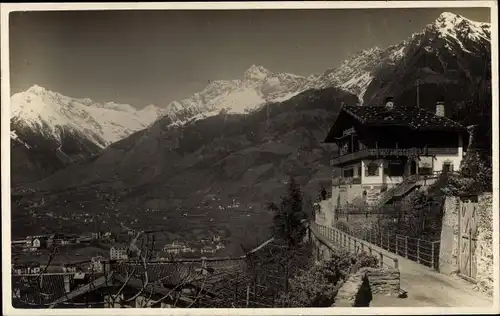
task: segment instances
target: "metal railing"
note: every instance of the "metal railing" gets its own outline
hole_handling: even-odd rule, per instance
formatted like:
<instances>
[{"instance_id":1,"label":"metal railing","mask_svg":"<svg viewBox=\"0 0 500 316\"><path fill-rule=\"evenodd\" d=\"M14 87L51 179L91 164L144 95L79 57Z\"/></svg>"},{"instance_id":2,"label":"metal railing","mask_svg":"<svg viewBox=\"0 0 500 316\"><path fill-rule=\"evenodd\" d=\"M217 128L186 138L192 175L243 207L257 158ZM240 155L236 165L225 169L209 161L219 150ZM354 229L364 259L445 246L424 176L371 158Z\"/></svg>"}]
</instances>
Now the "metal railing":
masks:
<instances>
[{"instance_id":1,"label":"metal railing","mask_svg":"<svg viewBox=\"0 0 500 316\"><path fill-rule=\"evenodd\" d=\"M425 156L429 155L442 154L457 154L459 149L454 147L446 148L434 148L424 147L416 148L418 147L410 148L397 148L397 144L394 144L394 147L376 148L365 148L358 151L343 154L330 160L330 164L333 165L341 164L349 161L356 160L373 156L377 157L380 156L412 156L416 155L419 156L423 155Z\"/></svg>"},{"instance_id":2,"label":"metal railing","mask_svg":"<svg viewBox=\"0 0 500 316\"><path fill-rule=\"evenodd\" d=\"M399 269L398 257L389 255L385 251L380 251L379 247L375 247L375 245L361 239L355 237L339 229L325 226L312 222L309 226L312 232L321 242L324 237L328 241L330 241L342 248L354 253L365 252L373 256L377 256L381 267L388 266L395 269ZM323 243L328 247L328 243Z\"/></svg>"},{"instance_id":3,"label":"metal railing","mask_svg":"<svg viewBox=\"0 0 500 316\"><path fill-rule=\"evenodd\" d=\"M359 239L367 241L372 244L377 246L390 252L406 258L410 260L437 270L439 270L439 255L440 241L431 241L423 239L410 237L402 235L370 230L356 231L350 231L343 227L338 227L337 229L355 237Z\"/></svg>"},{"instance_id":4,"label":"metal railing","mask_svg":"<svg viewBox=\"0 0 500 316\"><path fill-rule=\"evenodd\" d=\"M385 204L394 197L397 192L403 187L416 185L418 180L418 176L416 175L410 175L402 182L396 186L392 188L383 194L383 196L378 199L374 206L376 208L381 206Z\"/></svg>"},{"instance_id":5,"label":"metal railing","mask_svg":"<svg viewBox=\"0 0 500 316\"><path fill-rule=\"evenodd\" d=\"M377 208L383 206L393 198L398 195L403 195L410 190L415 186L430 185L434 184L441 176L441 171L437 171L432 174L424 175L411 175L407 177L399 184L384 193L373 206L373 208Z\"/></svg>"},{"instance_id":6,"label":"metal railing","mask_svg":"<svg viewBox=\"0 0 500 316\"><path fill-rule=\"evenodd\" d=\"M361 184L361 177L353 177L349 178L337 177L332 179L332 185L335 186L342 185Z\"/></svg>"}]
</instances>

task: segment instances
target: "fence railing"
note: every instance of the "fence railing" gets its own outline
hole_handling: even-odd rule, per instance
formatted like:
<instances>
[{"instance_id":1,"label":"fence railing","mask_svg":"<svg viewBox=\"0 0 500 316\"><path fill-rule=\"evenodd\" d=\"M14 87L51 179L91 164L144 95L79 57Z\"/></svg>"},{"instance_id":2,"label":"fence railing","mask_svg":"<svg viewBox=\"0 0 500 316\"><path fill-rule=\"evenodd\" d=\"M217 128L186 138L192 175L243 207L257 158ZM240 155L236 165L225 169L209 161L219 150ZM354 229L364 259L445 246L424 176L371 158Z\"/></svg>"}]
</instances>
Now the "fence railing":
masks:
<instances>
[{"instance_id":1,"label":"fence railing","mask_svg":"<svg viewBox=\"0 0 500 316\"><path fill-rule=\"evenodd\" d=\"M406 206L411 204L408 202L401 202L397 204L389 204L383 205L379 207L375 207L368 205L344 205L336 209L335 212L336 217L343 216L343 217L351 215L364 215L367 217L376 214L397 215L405 205Z\"/></svg>"},{"instance_id":2,"label":"fence railing","mask_svg":"<svg viewBox=\"0 0 500 316\"><path fill-rule=\"evenodd\" d=\"M368 242L393 253L437 270L439 269L439 255L440 241L432 241L395 234L371 230L355 231L351 230L351 231L344 227L337 227L337 229L351 235Z\"/></svg>"},{"instance_id":3,"label":"fence railing","mask_svg":"<svg viewBox=\"0 0 500 316\"><path fill-rule=\"evenodd\" d=\"M310 226L309 226L313 234L320 239L324 238L349 251L354 253L365 252L378 258L381 266L388 266L392 268L399 269L399 264L397 256L391 256L386 253L381 251L376 247L368 242L351 235L339 229L325 226L312 222Z\"/></svg>"}]
</instances>

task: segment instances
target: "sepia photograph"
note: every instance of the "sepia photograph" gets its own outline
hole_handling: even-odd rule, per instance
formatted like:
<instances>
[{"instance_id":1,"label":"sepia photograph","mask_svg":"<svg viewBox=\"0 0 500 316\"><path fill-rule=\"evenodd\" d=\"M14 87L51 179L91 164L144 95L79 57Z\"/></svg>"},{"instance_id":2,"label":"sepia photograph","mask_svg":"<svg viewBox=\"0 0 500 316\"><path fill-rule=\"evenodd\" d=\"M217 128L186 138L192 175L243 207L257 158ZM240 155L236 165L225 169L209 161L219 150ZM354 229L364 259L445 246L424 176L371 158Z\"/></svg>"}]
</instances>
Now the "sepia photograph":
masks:
<instances>
[{"instance_id":1,"label":"sepia photograph","mask_svg":"<svg viewBox=\"0 0 500 316\"><path fill-rule=\"evenodd\" d=\"M337 1L329 6L305 1L267 7L202 3L182 6L127 4L75 4L57 8L57 4L2 4L2 229L4 314L32 314L33 310L142 308L205 309L237 310L300 308L303 315L308 309L325 308L323 314L334 314L352 307L396 308L400 315L408 312L405 308L435 307L442 314L449 308L498 312L498 191L497 183L498 135L497 1L461 2L440 6L441 1L413 2L352 2Z\"/></svg>"}]
</instances>

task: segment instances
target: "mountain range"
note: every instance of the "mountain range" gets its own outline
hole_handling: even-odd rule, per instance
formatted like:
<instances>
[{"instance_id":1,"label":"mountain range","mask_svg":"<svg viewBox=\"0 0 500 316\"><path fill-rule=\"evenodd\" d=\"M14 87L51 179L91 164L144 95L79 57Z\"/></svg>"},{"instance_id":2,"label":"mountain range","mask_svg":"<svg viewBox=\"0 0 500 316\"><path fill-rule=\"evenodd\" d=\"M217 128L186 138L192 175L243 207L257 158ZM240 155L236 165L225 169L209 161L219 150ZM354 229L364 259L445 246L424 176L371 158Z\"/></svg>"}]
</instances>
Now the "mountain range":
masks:
<instances>
[{"instance_id":1,"label":"mountain range","mask_svg":"<svg viewBox=\"0 0 500 316\"><path fill-rule=\"evenodd\" d=\"M17 189L28 188L46 196L46 208L68 191L106 192L116 198L121 209L138 210L142 207L166 209L189 205L194 207L210 195L264 205L278 196L290 175L294 175L309 195L313 197L321 185L330 183L331 172L328 162L335 149L321 143L342 104L381 104L386 96L394 96L395 104L416 105L416 81L419 80L421 106L434 110L436 100L444 97L447 115L465 123L471 123L469 114L482 107L485 114L491 101L491 69L490 24L475 22L451 13L442 13L438 19L404 41L384 49L376 47L356 53L337 67L305 77L286 73L275 73L261 66L252 65L240 79L211 81L203 91L183 100L137 110L130 106L112 103L99 104L87 99L74 99L37 87L12 96L12 160L13 186ZM96 201L95 208L103 207L101 202Z\"/></svg>"}]
</instances>

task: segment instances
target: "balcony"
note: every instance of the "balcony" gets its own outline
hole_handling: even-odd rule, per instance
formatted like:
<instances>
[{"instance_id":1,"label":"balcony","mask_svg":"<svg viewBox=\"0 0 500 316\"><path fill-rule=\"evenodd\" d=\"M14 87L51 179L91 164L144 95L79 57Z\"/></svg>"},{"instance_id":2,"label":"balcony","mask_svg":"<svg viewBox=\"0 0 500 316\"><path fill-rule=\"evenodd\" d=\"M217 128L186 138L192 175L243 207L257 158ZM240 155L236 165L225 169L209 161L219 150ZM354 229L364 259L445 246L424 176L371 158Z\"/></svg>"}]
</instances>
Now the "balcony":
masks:
<instances>
[{"instance_id":1,"label":"balcony","mask_svg":"<svg viewBox=\"0 0 500 316\"><path fill-rule=\"evenodd\" d=\"M405 157L412 156L446 155L454 155L458 154L458 148L427 148L429 147L419 148L414 147L412 148L368 148L338 156L330 160L330 165L340 165L344 164L348 162L355 161L370 157L401 156Z\"/></svg>"},{"instance_id":2,"label":"balcony","mask_svg":"<svg viewBox=\"0 0 500 316\"><path fill-rule=\"evenodd\" d=\"M361 184L361 179L360 177L352 178L344 178L338 177L332 179L332 184L333 186L346 185L357 184Z\"/></svg>"}]
</instances>

